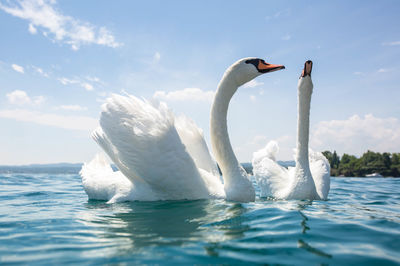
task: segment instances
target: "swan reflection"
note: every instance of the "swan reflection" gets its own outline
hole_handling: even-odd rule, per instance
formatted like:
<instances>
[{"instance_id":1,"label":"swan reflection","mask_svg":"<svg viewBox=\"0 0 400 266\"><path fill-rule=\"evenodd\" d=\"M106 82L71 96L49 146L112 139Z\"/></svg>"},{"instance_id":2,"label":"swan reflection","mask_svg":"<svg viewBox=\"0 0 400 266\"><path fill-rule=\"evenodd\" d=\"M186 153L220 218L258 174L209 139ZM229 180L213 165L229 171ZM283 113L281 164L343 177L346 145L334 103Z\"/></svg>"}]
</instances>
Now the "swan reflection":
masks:
<instances>
[{"instance_id":1,"label":"swan reflection","mask_svg":"<svg viewBox=\"0 0 400 266\"><path fill-rule=\"evenodd\" d=\"M179 246L198 242L215 243L241 237L250 227L242 223L242 216L247 210L242 204L227 202L223 200L196 200L194 201L169 201L147 202L127 202L115 204L108 204L98 201L89 201L84 212L78 214L79 221L91 228L90 233L95 234L96 239L116 252L137 252L140 248L150 246Z\"/></svg>"}]
</instances>

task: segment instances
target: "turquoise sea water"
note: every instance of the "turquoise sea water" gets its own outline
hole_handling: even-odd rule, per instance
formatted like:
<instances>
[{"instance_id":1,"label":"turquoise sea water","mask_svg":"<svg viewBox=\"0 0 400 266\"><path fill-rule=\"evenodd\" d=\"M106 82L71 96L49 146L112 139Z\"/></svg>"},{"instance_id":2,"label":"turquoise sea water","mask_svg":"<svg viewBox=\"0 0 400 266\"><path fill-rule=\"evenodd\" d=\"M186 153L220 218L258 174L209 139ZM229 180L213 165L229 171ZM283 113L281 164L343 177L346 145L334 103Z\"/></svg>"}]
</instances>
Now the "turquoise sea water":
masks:
<instances>
[{"instance_id":1,"label":"turquoise sea water","mask_svg":"<svg viewBox=\"0 0 400 266\"><path fill-rule=\"evenodd\" d=\"M100 201L88 201L77 174L0 174L0 264L48 264L55 265L63 263L86 264L142 263L155 264L222 264L256 263L269 264L300 264L309 265L322 264L345 265L400 265L400 179L390 178L332 178L331 192L328 201L276 201L258 198L255 203L243 204L218 200L143 202L130 202L110 204Z\"/></svg>"}]
</instances>

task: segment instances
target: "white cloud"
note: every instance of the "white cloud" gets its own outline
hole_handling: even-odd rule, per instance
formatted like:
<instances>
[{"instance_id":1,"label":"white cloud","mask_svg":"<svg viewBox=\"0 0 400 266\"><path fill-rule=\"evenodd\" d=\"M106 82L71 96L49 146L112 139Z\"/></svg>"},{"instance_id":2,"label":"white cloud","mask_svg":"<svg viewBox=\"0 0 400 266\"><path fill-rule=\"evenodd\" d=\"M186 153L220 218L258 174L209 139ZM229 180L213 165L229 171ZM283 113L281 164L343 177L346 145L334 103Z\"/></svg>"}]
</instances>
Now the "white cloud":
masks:
<instances>
[{"instance_id":1,"label":"white cloud","mask_svg":"<svg viewBox=\"0 0 400 266\"><path fill-rule=\"evenodd\" d=\"M248 82L243 85L243 88L251 88L263 85L265 83L261 82L257 82L259 81L252 79L254 80L252 80Z\"/></svg>"},{"instance_id":2,"label":"white cloud","mask_svg":"<svg viewBox=\"0 0 400 266\"><path fill-rule=\"evenodd\" d=\"M55 109L59 109L71 111L84 111L88 109L87 107L83 107L79 105L62 105L58 107Z\"/></svg>"},{"instance_id":3,"label":"white cloud","mask_svg":"<svg viewBox=\"0 0 400 266\"><path fill-rule=\"evenodd\" d=\"M42 76L48 78L49 76L49 74L47 73L42 69L38 67L34 66L32 66L33 69Z\"/></svg>"},{"instance_id":4,"label":"white cloud","mask_svg":"<svg viewBox=\"0 0 400 266\"><path fill-rule=\"evenodd\" d=\"M381 68L376 72L381 73L385 73L391 71L389 69Z\"/></svg>"},{"instance_id":5,"label":"white cloud","mask_svg":"<svg viewBox=\"0 0 400 266\"><path fill-rule=\"evenodd\" d=\"M6 96L9 102L12 104L20 105L29 104L31 103L31 99L30 98L25 91L17 90L13 91L13 92L6 94Z\"/></svg>"},{"instance_id":6,"label":"white cloud","mask_svg":"<svg viewBox=\"0 0 400 266\"><path fill-rule=\"evenodd\" d=\"M382 45L387 46L395 46L400 45L400 41L395 41L391 42L386 42L382 43Z\"/></svg>"},{"instance_id":7,"label":"white cloud","mask_svg":"<svg viewBox=\"0 0 400 266\"><path fill-rule=\"evenodd\" d=\"M160 100L171 101L203 101L212 102L215 92L213 91L204 91L198 88L184 88L186 89L175 91L170 92L160 91L156 91L152 97L156 98Z\"/></svg>"},{"instance_id":8,"label":"white cloud","mask_svg":"<svg viewBox=\"0 0 400 266\"><path fill-rule=\"evenodd\" d=\"M286 10L282 10L278 11L271 15L266 16L265 19L267 20L276 19L280 17L286 17L291 15L291 10L289 9L284 9Z\"/></svg>"},{"instance_id":9,"label":"white cloud","mask_svg":"<svg viewBox=\"0 0 400 266\"><path fill-rule=\"evenodd\" d=\"M58 81L64 85L77 84L82 87L89 91L90 91L94 90L94 86L89 83L84 81L82 81L79 79L78 78L70 79L63 77L59 78L58 77Z\"/></svg>"},{"instance_id":10,"label":"white cloud","mask_svg":"<svg viewBox=\"0 0 400 266\"><path fill-rule=\"evenodd\" d=\"M287 34L281 38L283 39L281 40L287 41L291 39L291 35Z\"/></svg>"},{"instance_id":11,"label":"white cloud","mask_svg":"<svg viewBox=\"0 0 400 266\"><path fill-rule=\"evenodd\" d=\"M36 34L37 32L37 30L30 22L28 30L31 34Z\"/></svg>"},{"instance_id":12,"label":"white cloud","mask_svg":"<svg viewBox=\"0 0 400 266\"><path fill-rule=\"evenodd\" d=\"M16 64L12 64L12 68L16 71L20 73L24 73L24 68L23 67Z\"/></svg>"},{"instance_id":13,"label":"white cloud","mask_svg":"<svg viewBox=\"0 0 400 266\"><path fill-rule=\"evenodd\" d=\"M84 82L85 83L81 83L81 86L86 89L86 90L91 91L94 89L92 85L88 83Z\"/></svg>"},{"instance_id":14,"label":"white cloud","mask_svg":"<svg viewBox=\"0 0 400 266\"><path fill-rule=\"evenodd\" d=\"M85 79L91 82L100 84L101 85L105 85L105 82L104 82L99 78L95 76L86 76Z\"/></svg>"},{"instance_id":15,"label":"white cloud","mask_svg":"<svg viewBox=\"0 0 400 266\"><path fill-rule=\"evenodd\" d=\"M159 52L155 52L155 54L153 55L153 59L156 63L157 62L161 59L161 54Z\"/></svg>"},{"instance_id":16,"label":"white cloud","mask_svg":"<svg viewBox=\"0 0 400 266\"><path fill-rule=\"evenodd\" d=\"M335 120L319 122L313 129L310 141L313 149L324 150L335 150L341 153L347 153L356 155L360 155L368 150L371 150L379 152L400 152L400 123L399 119L391 117L387 118L379 118L370 114L363 116L354 115L345 120Z\"/></svg>"},{"instance_id":17,"label":"white cloud","mask_svg":"<svg viewBox=\"0 0 400 266\"><path fill-rule=\"evenodd\" d=\"M99 28L87 22L84 22L69 16L64 15L53 7L57 1L51 0L20 0L13 4L9 4L0 3L0 9L12 15L29 21L29 32L35 34L38 29L42 31L44 36L49 37L51 36L54 41L67 43L74 50L78 50L81 45L92 44L102 45L115 48L121 45L121 44L115 41L115 37L104 27Z\"/></svg>"},{"instance_id":18,"label":"white cloud","mask_svg":"<svg viewBox=\"0 0 400 266\"><path fill-rule=\"evenodd\" d=\"M74 79L70 79L63 77L57 79L64 85L75 84L81 83L79 82L81 81Z\"/></svg>"},{"instance_id":19,"label":"white cloud","mask_svg":"<svg viewBox=\"0 0 400 266\"><path fill-rule=\"evenodd\" d=\"M33 104L38 105L43 104L41 103L45 102L46 98L43 96L35 96L34 98L33 96L32 102Z\"/></svg>"},{"instance_id":20,"label":"white cloud","mask_svg":"<svg viewBox=\"0 0 400 266\"><path fill-rule=\"evenodd\" d=\"M24 91L20 90L16 90L7 94L6 93L7 100L8 98L9 103L17 105L24 105L28 104L33 105L39 105L45 101L45 97L43 96L36 96L32 98L28 96L28 94Z\"/></svg>"},{"instance_id":21,"label":"white cloud","mask_svg":"<svg viewBox=\"0 0 400 266\"><path fill-rule=\"evenodd\" d=\"M251 101L254 101L252 102L256 101L256 97L254 95L250 95L249 97Z\"/></svg>"},{"instance_id":22,"label":"white cloud","mask_svg":"<svg viewBox=\"0 0 400 266\"><path fill-rule=\"evenodd\" d=\"M364 73L359 71L357 71L352 74L356 75L364 75Z\"/></svg>"},{"instance_id":23,"label":"white cloud","mask_svg":"<svg viewBox=\"0 0 400 266\"><path fill-rule=\"evenodd\" d=\"M23 109L15 109L13 110L0 110L0 117L3 118L13 119L18 121L35 123L37 124L56 127L66 129L73 130L77 130L90 131L97 127L98 123L97 119L91 117L83 116L68 116L53 114L44 113L40 112Z\"/></svg>"}]
</instances>

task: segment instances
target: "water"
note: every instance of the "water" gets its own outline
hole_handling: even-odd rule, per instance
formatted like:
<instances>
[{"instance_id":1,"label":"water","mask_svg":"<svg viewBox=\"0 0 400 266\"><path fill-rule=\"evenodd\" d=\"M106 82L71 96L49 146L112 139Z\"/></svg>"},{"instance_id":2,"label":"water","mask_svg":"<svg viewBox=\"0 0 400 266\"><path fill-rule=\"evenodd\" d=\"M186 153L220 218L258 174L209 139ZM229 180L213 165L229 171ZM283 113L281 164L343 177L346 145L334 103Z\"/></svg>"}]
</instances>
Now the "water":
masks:
<instances>
[{"instance_id":1,"label":"water","mask_svg":"<svg viewBox=\"0 0 400 266\"><path fill-rule=\"evenodd\" d=\"M255 203L243 204L214 200L148 202L130 202L110 204L100 201L88 201L80 183L80 176L73 174L0 174L0 264L54 264L66 263L89 264L116 264L121 263L170 264L174 263L189 264L236 264L240 263L287 264L325 264L400 265L400 179L390 178L333 178L329 201L275 201L259 198Z\"/></svg>"}]
</instances>

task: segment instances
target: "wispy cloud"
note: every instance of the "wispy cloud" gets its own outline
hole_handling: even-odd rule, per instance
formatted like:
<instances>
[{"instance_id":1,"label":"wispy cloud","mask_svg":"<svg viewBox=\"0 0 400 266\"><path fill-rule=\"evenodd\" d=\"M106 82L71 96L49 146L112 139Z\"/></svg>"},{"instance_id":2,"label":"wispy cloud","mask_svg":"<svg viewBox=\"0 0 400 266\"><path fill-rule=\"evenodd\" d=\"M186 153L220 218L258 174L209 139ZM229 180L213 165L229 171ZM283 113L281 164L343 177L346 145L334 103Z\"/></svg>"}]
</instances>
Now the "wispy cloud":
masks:
<instances>
[{"instance_id":1,"label":"wispy cloud","mask_svg":"<svg viewBox=\"0 0 400 266\"><path fill-rule=\"evenodd\" d=\"M63 14L54 8L56 1L52 0L20 0L13 4L0 3L0 9L12 15L29 21L29 27L28 29L31 34L36 34L38 30L41 30L45 36L51 37L54 41L66 43L74 50L78 50L81 45L94 44L102 45L115 48L122 44L116 41L114 36L104 27L97 27L91 24Z\"/></svg>"},{"instance_id":2,"label":"wispy cloud","mask_svg":"<svg viewBox=\"0 0 400 266\"><path fill-rule=\"evenodd\" d=\"M93 85L85 81L83 81L77 78L69 79L70 78L60 77L62 78L58 78L58 80L61 84L66 85L76 84L80 86L84 88L89 91L95 90L94 89Z\"/></svg>"},{"instance_id":3,"label":"wispy cloud","mask_svg":"<svg viewBox=\"0 0 400 266\"><path fill-rule=\"evenodd\" d=\"M385 42L381 44L384 46L396 46L400 45L400 41L393 41L391 42Z\"/></svg>"},{"instance_id":4,"label":"wispy cloud","mask_svg":"<svg viewBox=\"0 0 400 266\"><path fill-rule=\"evenodd\" d=\"M257 82L259 81L252 79L254 80L252 80L248 82L243 85L244 88L251 88L263 85L265 83L261 82Z\"/></svg>"},{"instance_id":5,"label":"wispy cloud","mask_svg":"<svg viewBox=\"0 0 400 266\"><path fill-rule=\"evenodd\" d=\"M212 102L215 92L213 91L204 91L198 88L184 88L186 89L169 92L161 91L156 91L153 96L153 97L161 100L170 101L203 101Z\"/></svg>"},{"instance_id":6,"label":"wispy cloud","mask_svg":"<svg viewBox=\"0 0 400 266\"><path fill-rule=\"evenodd\" d=\"M161 57L161 55L158 51L154 53L156 54L153 55L153 60L156 62L160 61Z\"/></svg>"},{"instance_id":7,"label":"wispy cloud","mask_svg":"<svg viewBox=\"0 0 400 266\"><path fill-rule=\"evenodd\" d=\"M32 34L36 34L37 33L37 29L31 24L29 24L28 31Z\"/></svg>"},{"instance_id":8,"label":"wispy cloud","mask_svg":"<svg viewBox=\"0 0 400 266\"><path fill-rule=\"evenodd\" d=\"M18 121L27 122L43 125L56 127L71 130L77 130L90 131L97 127L98 123L97 119L91 117L83 116L66 116L62 115L45 113L24 109L15 109L13 110L0 110L0 117L3 118L13 119Z\"/></svg>"},{"instance_id":9,"label":"wispy cloud","mask_svg":"<svg viewBox=\"0 0 400 266\"><path fill-rule=\"evenodd\" d=\"M46 72L41 68L36 66L32 66L33 69L39 74L44 77L49 78L49 74Z\"/></svg>"},{"instance_id":10,"label":"wispy cloud","mask_svg":"<svg viewBox=\"0 0 400 266\"><path fill-rule=\"evenodd\" d=\"M291 10L290 9L286 9L284 10L276 11L276 12L270 15L268 15L264 18L267 20L277 19L281 17L285 17L290 16L291 12Z\"/></svg>"},{"instance_id":11,"label":"wispy cloud","mask_svg":"<svg viewBox=\"0 0 400 266\"><path fill-rule=\"evenodd\" d=\"M380 118L369 114L362 117L356 115L352 116L345 120L338 120L324 121L320 122L312 129L311 142L313 148L321 150L336 150L341 153L347 152L351 154L360 155L368 149L381 152L398 152L400 149L400 121L396 118Z\"/></svg>"},{"instance_id":12,"label":"wispy cloud","mask_svg":"<svg viewBox=\"0 0 400 266\"><path fill-rule=\"evenodd\" d=\"M291 39L291 35L287 34L283 36L282 39L282 40L287 41Z\"/></svg>"},{"instance_id":13,"label":"wispy cloud","mask_svg":"<svg viewBox=\"0 0 400 266\"><path fill-rule=\"evenodd\" d=\"M12 64L11 66L13 69L14 70L18 72L23 74L24 72L24 68L21 66L16 64Z\"/></svg>"},{"instance_id":14,"label":"wispy cloud","mask_svg":"<svg viewBox=\"0 0 400 266\"><path fill-rule=\"evenodd\" d=\"M65 110L70 111L85 111L89 109L87 107L83 107L79 105L62 105L56 108L57 109Z\"/></svg>"},{"instance_id":15,"label":"wispy cloud","mask_svg":"<svg viewBox=\"0 0 400 266\"><path fill-rule=\"evenodd\" d=\"M9 103L17 105L28 105L26 104L33 105L39 105L45 101L47 99L43 96L36 96L32 98L28 96L28 94L24 91L20 90L16 90L7 94L6 95L7 98Z\"/></svg>"},{"instance_id":16,"label":"wispy cloud","mask_svg":"<svg viewBox=\"0 0 400 266\"><path fill-rule=\"evenodd\" d=\"M385 73L390 71L390 69L384 68L380 68L380 70L379 68L377 72L380 73Z\"/></svg>"}]
</instances>

